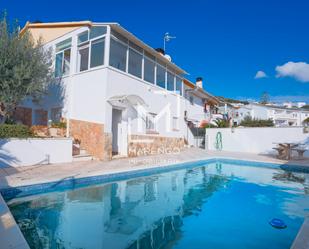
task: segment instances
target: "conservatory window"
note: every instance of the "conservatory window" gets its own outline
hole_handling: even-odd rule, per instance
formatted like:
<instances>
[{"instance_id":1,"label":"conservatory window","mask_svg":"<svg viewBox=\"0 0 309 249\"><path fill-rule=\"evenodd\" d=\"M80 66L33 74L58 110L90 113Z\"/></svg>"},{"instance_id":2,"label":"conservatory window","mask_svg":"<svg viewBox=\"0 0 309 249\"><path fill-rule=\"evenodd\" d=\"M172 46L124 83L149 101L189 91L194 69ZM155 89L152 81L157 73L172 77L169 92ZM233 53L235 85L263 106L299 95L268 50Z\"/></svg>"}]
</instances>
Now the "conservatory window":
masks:
<instances>
[{"instance_id":1,"label":"conservatory window","mask_svg":"<svg viewBox=\"0 0 309 249\"><path fill-rule=\"evenodd\" d=\"M91 42L91 51L90 66L91 68L105 64L104 63L104 50L105 40L106 39L102 38Z\"/></svg>"},{"instance_id":2,"label":"conservatory window","mask_svg":"<svg viewBox=\"0 0 309 249\"><path fill-rule=\"evenodd\" d=\"M168 71L167 74L167 90L172 91L174 91L174 75Z\"/></svg>"},{"instance_id":3,"label":"conservatory window","mask_svg":"<svg viewBox=\"0 0 309 249\"><path fill-rule=\"evenodd\" d=\"M182 96L182 79L176 76L176 92Z\"/></svg>"},{"instance_id":4,"label":"conservatory window","mask_svg":"<svg viewBox=\"0 0 309 249\"><path fill-rule=\"evenodd\" d=\"M70 70L70 66L71 48L71 38L70 38L61 42L56 45L56 51L55 70L55 76L58 77L69 74Z\"/></svg>"},{"instance_id":5,"label":"conservatory window","mask_svg":"<svg viewBox=\"0 0 309 249\"><path fill-rule=\"evenodd\" d=\"M81 72L87 70L88 70L89 54L89 44L86 45L86 46L79 48L79 71Z\"/></svg>"},{"instance_id":6,"label":"conservatory window","mask_svg":"<svg viewBox=\"0 0 309 249\"><path fill-rule=\"evenodd\" d=\"M130 48L129 49L129 63L128 72L133 75L138 77L141 78L142 74L142 63L143 57L141 54Z\"/></svg>"},{"instance_id":7,"label":"conservatory window","mask_svg":"<svg viewBox=\"0 0 309 249\"><path fill-rule=\"evenodd\" d=\"M161 87L164 88L165 88L165 68L164 68L158 64L157 65L157 71L156 84Z\"/></svg>"},{"instance_id":8,"label":"conservatory window","mask_svg":"<svg viewBox=\"0 0 309 249\"><path fill-rule=\"evenodd\" d=\"M110 42L110 58L109 63L112 67L116 68L125 72L126 70L126 66L127 50L127 46L113 39L111 39Z\"/></svg>"},{"instance_id":9,"label":"conservatory window","mask_svg":"<svg viewBox=\"0 0 309 249\"><path fill-rule=\"evenodd\" d=\"M147 57L144 57L144 80L151 83L154 83L155 67L155 62L151 60Z\"/></svg>"}]
</instances>

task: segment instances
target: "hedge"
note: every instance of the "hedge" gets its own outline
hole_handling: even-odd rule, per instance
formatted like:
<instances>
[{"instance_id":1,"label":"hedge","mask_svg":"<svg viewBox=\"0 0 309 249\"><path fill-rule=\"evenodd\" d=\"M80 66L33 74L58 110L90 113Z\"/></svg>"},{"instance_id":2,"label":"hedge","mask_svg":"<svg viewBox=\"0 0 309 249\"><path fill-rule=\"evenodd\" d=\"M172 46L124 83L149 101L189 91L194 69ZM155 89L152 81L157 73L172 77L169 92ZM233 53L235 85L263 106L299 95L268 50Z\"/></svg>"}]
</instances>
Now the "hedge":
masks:
<instances>
[{"instance_id":1,"label":"hedge","mask_svg":"<svg viewBox=\"0 0 309 249\"><path fill-rule=\"evenodd\" d=\"M261 119L253 119L250 117L245 117L244 120L241 121L240 126L249 127L273 127L274 125L273 120L269 119L265 120Z\"/></svg>"},{"instance_id":2,"label":"hedge","mask_svg":"<svg viewBox=\"0 0 309 249\"><path fill-rule=\"evenodd\" d=\"M0 138L25 138L34 137L34 135L33 133L28 126L23 125L19 124L1 124L0 127Z\"/></svg>"}]
</instances>

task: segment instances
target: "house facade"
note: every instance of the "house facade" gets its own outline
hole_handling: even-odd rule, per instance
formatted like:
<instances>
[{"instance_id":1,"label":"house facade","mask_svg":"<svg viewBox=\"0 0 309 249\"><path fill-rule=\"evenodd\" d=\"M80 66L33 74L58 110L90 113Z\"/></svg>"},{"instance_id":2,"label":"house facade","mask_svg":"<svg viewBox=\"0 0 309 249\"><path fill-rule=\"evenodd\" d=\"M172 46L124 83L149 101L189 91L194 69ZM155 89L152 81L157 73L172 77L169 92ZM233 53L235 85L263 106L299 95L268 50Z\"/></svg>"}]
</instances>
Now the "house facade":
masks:
<instances>
[{"instance_id":1,"label":"house facade","mask_svg":"<svg viewBox=\"0 0 309 249\"><path fill-rule=\"evenodd\" d=\"M239 125L244 118L249 116L254 119L269 119L273 120L275 127L296 126L303 126L303 121L309 117L309 110L298 108L288 108L280 106L265 105L252 103L248 105L232 106L229 108L231 117L233 117L233 121L235 125Z\"/></svg>"},{"instance_id":2,"label":"house facade","mask_svg":"<svg viewBox=\"0 0 309 249\"><path fill-rule=\"evenodd\" d=\"M161 153L175 152L181 150L185 143L189 145L193 144L194 138L188 128L189 119L193 117L197 126L205 119L210 119L212 111L218 100L203 90L200 78L197 85L184 79L186 72L171 61L170 57L164 55L163 51L157 51L146 44L116 23L95 23L87 21L70 23L27 23L21 33L29 31L34 39L43 39L45 49L50 50L53 57L56 80L50 84L48 94L39 102L26 101L19 108L17 113L25 124L44 125L50 122L57 122L62 118L66 119L67 129L67 134L80 142L81 147L97 158L104 160L111 159L112 155L127 156L136 156Z\"/></svg>"}]
</instances>

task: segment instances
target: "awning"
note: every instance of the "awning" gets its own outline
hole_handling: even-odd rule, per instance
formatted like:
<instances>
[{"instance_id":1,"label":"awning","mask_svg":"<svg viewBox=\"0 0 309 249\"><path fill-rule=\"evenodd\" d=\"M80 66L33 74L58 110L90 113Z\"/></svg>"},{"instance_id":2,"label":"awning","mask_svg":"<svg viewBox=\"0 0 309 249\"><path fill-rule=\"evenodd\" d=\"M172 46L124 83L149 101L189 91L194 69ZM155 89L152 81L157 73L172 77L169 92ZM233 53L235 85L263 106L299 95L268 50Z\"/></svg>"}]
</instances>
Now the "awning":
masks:
<instances>
[{"instance_id":1,"label":"awning","mask_svg":"<svg viewBox=\"0 0 309 249\"><path fill-rule=\"evenodd\" d=\"M113 106L121 108L126 108L129 106L136 106L138 105L147 106L146 102L139 96L137 95L117 95L119 96L114 96L109 99L108 102Z\"/></svg>"}]
</instances>

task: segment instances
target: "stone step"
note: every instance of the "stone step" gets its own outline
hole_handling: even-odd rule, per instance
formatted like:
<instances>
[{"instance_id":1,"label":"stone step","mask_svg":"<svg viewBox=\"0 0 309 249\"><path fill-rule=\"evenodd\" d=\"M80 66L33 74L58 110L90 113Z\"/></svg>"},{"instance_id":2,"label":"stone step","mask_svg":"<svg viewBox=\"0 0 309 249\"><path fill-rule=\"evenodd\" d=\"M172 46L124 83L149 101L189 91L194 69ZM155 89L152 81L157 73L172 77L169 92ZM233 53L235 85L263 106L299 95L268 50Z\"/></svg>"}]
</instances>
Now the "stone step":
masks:
<instances>
[{"instance_id":1,"label":"stone step","mask_svg":"<svg viewBox=\"0 0 309 249\"><path fill-rule=\"evenodd\" d=\"M79 155L74 155L73 158L73 162L82 161L91 161L95 159L89 154L81 154Z\"/></svg>"}]
</instances>

